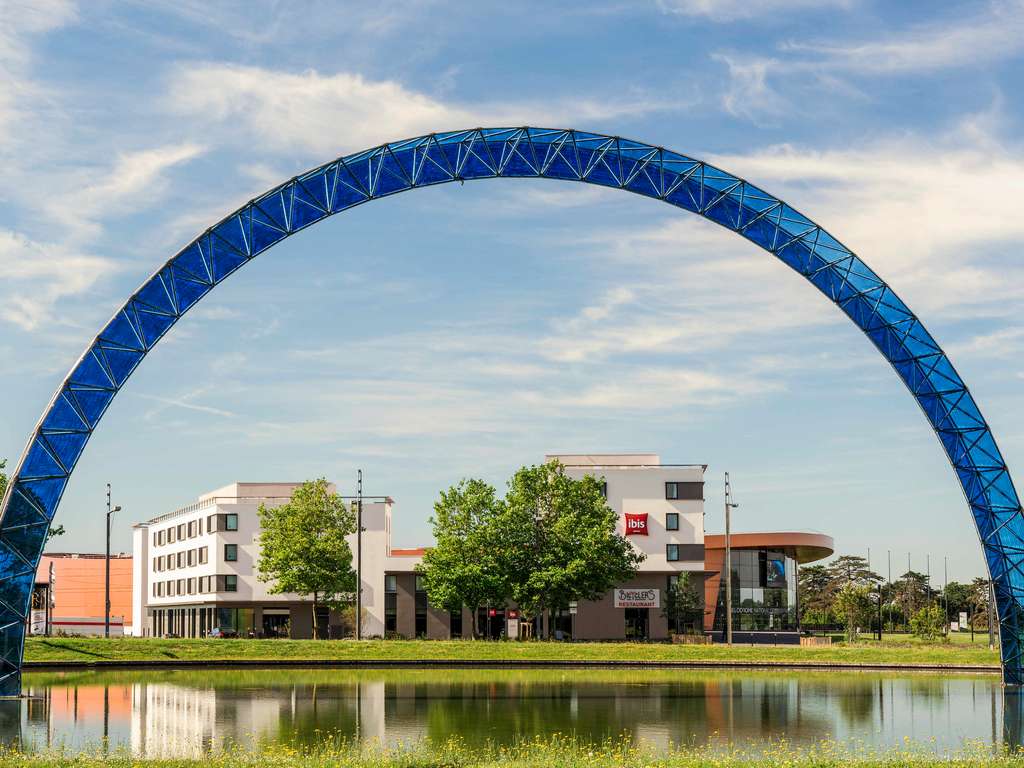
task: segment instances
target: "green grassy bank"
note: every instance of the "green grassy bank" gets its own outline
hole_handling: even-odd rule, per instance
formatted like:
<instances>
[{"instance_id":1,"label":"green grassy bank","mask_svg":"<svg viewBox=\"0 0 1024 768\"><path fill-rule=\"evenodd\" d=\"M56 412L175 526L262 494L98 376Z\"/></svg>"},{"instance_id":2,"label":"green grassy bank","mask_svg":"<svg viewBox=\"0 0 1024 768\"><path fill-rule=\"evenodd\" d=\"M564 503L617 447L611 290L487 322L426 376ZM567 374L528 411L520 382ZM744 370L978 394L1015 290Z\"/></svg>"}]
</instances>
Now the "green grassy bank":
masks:
<instances>
[{"instance_id":1,"label":"green grassy bank","mask_svg":"<svg viewBox=\"0 0 1024 768\"><path fill-rule=\"evenodd\" d=\"M80 664L93 662L178 661L345 661L360 662L417 661L436 662L473 660L485 662L555 661L570 662L683 662L827 664L936 665L990 667L999 665L998 653L988 649L987 644L958 642L924 643L909 638L861 641L851 645L840 643L830 647L687 645L656 643L592 643L448 641L389 640L381 641L250 640L130 638L49 638L31 637L26 640L26 661Z\"/></svg>"},{"instance_id":2,"label":"green grassy bank","mask_svg":"<svg viewBox=\"0 0 1024 768\"><path fill-rule=\"evenodd\" d=\"M284 768L316 768L334 766L357 768L414 768L462 766L525 768L574 768L585 764L589 768L636 768L651 766L674 768L757 766L806 768L886 766L1019 766L1019 758L979 744L954 753L937 755L924 748L909 745L901 749L877 751L827 743L808 748L779 743L760 749L687 747L658 752L627 744L583 745L568 738L529 741L512 747L475 747L471 749L457 741L387 749L335 745L311 750L299 750L281 744L257 751L239 749L217 752L190 759L141 759L119 750L108 755L96 748L82 752L50 751L34 755L0 751L0 762L13 768L47 768L70 765L86 768L142 766L157 768L194 768L201 765L211 768L250 768L254 766L280 766Z\"/></svg>"}]
</instances>

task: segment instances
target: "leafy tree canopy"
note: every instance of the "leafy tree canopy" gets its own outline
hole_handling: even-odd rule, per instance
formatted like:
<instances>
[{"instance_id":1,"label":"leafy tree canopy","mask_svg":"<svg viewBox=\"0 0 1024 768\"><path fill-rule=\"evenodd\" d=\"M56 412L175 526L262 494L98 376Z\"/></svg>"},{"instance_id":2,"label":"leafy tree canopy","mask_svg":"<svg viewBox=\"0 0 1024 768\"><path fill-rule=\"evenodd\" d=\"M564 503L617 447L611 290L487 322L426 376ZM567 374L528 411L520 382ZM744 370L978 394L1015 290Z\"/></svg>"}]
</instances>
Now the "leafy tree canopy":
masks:
<instances>
[{"instance_id":1,"label":"leafy tree canopy","mask_svg":"<svg viewBox=\"0 0 1024 768\"><path fill-rule=\"evenodd\" d=\"M845 627L848 642L856 641L857 628L869 625L874 604L870 587L866 585L859 585L848 583L836 593L833 603L833 609Z\"/></svg>"},{"instance_id":2,"label":"leafy tree canopy","mask_svg":"<svg viewBox=\"0 0 1024 768\"><path fill-rule=\"evenodd\" d=\"M857 586L872 586L883 581L880 575L870 570L868 562L865 558L853 555L842 555L828 564L828 571L837 590L849 584Z\"/></svg>"},{"instance_id":3,"label":"leafy tree canopy","mask_svg":"<svg viewBox=\"0 0 1024 768\"><path fill-rule=\"evenodd\" d=\"M698 622L703 617L704 599L697 591L691 581L689 572L681 572L667 591L663 614L674 630L679 633L681 625L688 630L702 628L702 623Z\"/></svg>"},{"instance_id":4,"label":"leafy tree canopy","mask_svg":"<svg viewBox=\"0 0 1024 768\"><path fill-rule=\"evenodd\" d=\"M469 479L441 493L440 499L434 504L434 515L431 519L436 544L427 551L417 571L421 574L430 604L452 611L461 610L464 605L472 610L473 636L477 635L477 609L488 604L502 604L509 590L495 555L503 544L496 537L495 520L504 507L504 501L498 499L494 488L481 480Z\"/></svg>"},{"instance_id":5,"label":"leafy tree canopy","mask_svg":"<svg viewBox=\"0 0 1024 768\"><path fill-rule=\"evenodd\" d=\"M276 594L284 593L309 594L313 596L313 624L316 631L316 607L318 602L336 606L346 601L356 588L356 580L351 549L345 537L356 531L355 515L338 495L330 491L327 481L323 478L298 486L293 492L290 501L277 507L259 506L259 516L262 529L259 540L261 551L257 566L259 580L270 583L269 592Z\"/></svg>"},{"instance_id":6,"label":"leafy tree canopy","mask_svg":"<svg viewBox=\"0 0 1024 768\"><path fill-rule=\"evenodd\" d=\"M526 616L534 616L547 609L567 606L570 601L597 599L616 584L634 577L643 556L616 530L618 514L607 505L600 481L590 475L578 480L568 477L557 460L545 465L521 468L510 481L503 510L497 519L500 538L505 544L500 553L511 596Z\"/></svg>"}]
</instances>

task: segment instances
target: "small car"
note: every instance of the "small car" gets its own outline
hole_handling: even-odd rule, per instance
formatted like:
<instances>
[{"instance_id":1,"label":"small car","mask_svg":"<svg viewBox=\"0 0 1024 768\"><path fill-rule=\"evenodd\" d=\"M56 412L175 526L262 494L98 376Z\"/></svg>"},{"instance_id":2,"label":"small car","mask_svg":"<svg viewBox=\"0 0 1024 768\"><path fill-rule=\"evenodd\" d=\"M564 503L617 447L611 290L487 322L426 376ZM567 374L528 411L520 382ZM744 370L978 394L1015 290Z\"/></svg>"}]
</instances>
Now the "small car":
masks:
<instances>
[{"instance_id":1,"label":"small car","mask_svg":"<svg viewBox=\"0 0 1024 768\"><path fill-rule=\"evenodd\" d=\"M213 627L208 634L209 637L220 638L237 638L238 634L236 630L229 628Z\"/></svg>"}]
</instances>

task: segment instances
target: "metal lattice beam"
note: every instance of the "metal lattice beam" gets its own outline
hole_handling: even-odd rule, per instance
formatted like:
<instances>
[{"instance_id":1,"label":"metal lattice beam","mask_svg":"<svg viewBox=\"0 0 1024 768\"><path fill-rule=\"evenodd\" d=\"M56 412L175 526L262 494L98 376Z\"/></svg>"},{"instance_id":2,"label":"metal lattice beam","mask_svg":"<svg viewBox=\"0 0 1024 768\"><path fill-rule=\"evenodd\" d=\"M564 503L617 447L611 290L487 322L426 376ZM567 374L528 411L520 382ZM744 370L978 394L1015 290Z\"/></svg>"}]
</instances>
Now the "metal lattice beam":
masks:
<instances>
[{"instance_id":1,"label":"metal lattice beam","mask_svg":"<svg viewBox=\"0 0 1024 768\"><path fill-rule=\"evenodd\" d=\"M55 394L35 430L13 476L0 511L0 694L19 693L25 629L35 571L52 521L71 472L108 406L144 357L182 315L233 272L286 237L329 216L374 199L416 188L456 181L505 177L551 178L619 188L693 212L743 236L800 273L849 317L892 365L932 425L961 484L978 531L996 594L1005 683L1023 684L1022 633L1024 629L1024 516L1006 464L977 405L946 355L917 318L884 281L824 229L769 193L707 163L655 146L601 134L542 128L493 128L433 134L383 145L335 160L280 185L221 220L169 260L129 298L83 353Z\"/></svg>"}]
</instances>

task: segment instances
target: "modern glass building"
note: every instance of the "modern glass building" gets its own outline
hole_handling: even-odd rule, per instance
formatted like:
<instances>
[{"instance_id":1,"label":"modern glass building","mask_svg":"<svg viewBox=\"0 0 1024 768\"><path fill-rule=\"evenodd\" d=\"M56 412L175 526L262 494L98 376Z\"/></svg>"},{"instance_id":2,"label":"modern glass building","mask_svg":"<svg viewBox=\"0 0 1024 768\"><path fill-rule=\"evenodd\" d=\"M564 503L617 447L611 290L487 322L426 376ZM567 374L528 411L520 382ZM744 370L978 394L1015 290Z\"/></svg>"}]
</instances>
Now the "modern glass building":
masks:
<instances>
[{"instance_id":1,"label":"modern glass building","mask_svg":"<svg viewBox=\"0 0 1024 768\"><path fill-rule=\"evenodd\" d=\"M779 533L738 533L731 536L733 638L735 642L797 643L799 630L799 597L797 588L800 565L823 559L833 554L833 540L822 534L783 532ZM726 629L726 581L723 577L725 558L725 535L706 535L705 626L716 640L723 640Z\"/></svg>"}]
</instances>

